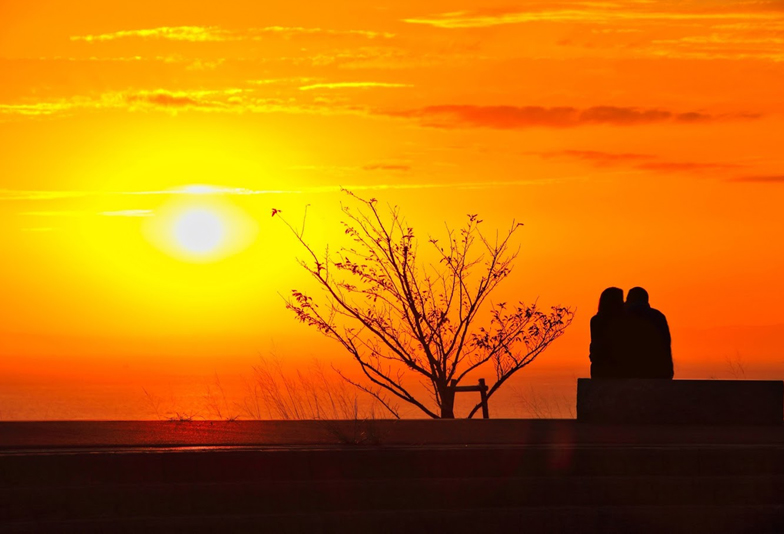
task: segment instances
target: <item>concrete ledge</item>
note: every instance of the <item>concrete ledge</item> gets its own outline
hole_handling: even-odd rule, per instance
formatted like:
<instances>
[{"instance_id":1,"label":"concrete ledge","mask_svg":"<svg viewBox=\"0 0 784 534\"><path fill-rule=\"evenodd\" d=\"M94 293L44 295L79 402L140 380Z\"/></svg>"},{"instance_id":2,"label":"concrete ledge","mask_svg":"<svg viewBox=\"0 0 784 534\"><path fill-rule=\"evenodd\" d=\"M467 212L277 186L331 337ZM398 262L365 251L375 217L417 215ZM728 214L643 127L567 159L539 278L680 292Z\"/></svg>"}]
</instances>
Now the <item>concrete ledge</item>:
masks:
<instances>
[{"instance_id":1,"label":"concrete ledge","mask_svg":"<svg viewBox=\"0 0 784 534\"><path fill-rule=\"evenodd\" d=\"M726 380L692 380L614 379L596 380L582 378L578 380L577 397L577 418L579 422L606 424L683 424L726 425L782 425L784 418L784 381Z\"/></svg>"}]
</instances>

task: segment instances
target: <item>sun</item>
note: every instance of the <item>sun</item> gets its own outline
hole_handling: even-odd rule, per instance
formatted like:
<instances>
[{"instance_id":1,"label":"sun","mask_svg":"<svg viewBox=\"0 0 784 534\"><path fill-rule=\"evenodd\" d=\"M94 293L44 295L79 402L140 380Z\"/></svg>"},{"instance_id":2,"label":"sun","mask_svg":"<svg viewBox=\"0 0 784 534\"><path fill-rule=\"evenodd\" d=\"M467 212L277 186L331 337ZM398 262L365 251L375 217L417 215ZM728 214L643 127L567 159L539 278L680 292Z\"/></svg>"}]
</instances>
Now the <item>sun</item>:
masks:
<instances>
[{"instance_id":1,"label":"sun","mask_svg":"<svg viewBox=\"0 0 784 534\"><path fill-rule=\"evenodd\" d=\"M175 219L173 227L174 238L178 246L186 252L196 255L208 255L218 249L223 243L226 238L226 230L224 222L216 212L209 209L196 208L185 211Z\"/></svg>"},{"instance_id":2,"label":"sun","mask_svg":"<svg viewBox=\"0 0 784 534\"><path fill-rule=\"evenodd\" d=\"M258 221L254 214L254 206L249 202L241 203L246 198L233 198L225 192L237 189L194 185L168 189L172 194L152 209L150 215L144 218L142 228L147 240L160 251L173 258L187 263L208 264L221 261L244 251L255 242L259 228Z\"/></svg>"}]
</instances>

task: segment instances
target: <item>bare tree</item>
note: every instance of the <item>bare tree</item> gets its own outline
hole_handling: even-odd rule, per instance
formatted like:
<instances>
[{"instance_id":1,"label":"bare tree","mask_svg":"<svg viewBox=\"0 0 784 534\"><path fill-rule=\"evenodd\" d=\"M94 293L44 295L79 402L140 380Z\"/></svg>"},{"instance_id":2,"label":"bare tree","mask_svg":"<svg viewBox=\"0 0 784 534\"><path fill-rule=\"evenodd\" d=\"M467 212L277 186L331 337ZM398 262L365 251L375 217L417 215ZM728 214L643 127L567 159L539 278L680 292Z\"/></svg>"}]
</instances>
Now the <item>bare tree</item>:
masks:
<instances>
[{"instance_id":1,"label":"bare tree","mask_svg":"<svg viewBox=\"0 0 784 534\"><path fill-rule=\"evenodd\" d=\"M333 255L319 256L304 238L304 225L299 231L283 219L310 256L300 263L324 291L325 302L320 305L304 292L294 290L286 303L299 320L314 327L343 346L358 364L365 380L355 381L341 373L344 379L379 400L396 418L400 415L391 402L395 397L414 406L432 418L454 418L454 388L471 373L483 368L493 368L496 380L488 389L488 399L514 374L529 364L562 334L573 318L573 311L565 307L553 307L548 314L538 309L537 305L488 303L489 296L510 273L518 250L510 251L510 241L523 224L514 222L506 233L490 240L479 229L481 222L477 215L469 215L466 224L459 230L446 229L447 238L443 244L433 238L428 239L438 262L422 265L417 261L418 243L412 228L408 227L398 207L390 207L387 217L382 216L375 199L363 199L346 190L357 208L342 204L345 233L354 243ZM412 391L411 382L416 377L429 393L429 400ZM466 415L471 418L480 407L479 402ZM479 319L487 320L486 326L476 327ZM488 314L479 316L486 302ZM281 212L274 208L273 217Z\"/></svg>"}]
</instances>

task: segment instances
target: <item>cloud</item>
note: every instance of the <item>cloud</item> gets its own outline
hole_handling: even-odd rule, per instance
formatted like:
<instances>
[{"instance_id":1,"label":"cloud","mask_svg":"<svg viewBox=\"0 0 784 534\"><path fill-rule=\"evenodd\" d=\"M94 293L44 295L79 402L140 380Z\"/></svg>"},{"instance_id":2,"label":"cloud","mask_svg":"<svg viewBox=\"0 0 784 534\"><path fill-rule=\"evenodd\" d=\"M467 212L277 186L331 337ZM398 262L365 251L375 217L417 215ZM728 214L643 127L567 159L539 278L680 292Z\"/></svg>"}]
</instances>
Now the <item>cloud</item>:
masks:
<instances>
[{"instance_id":1,"label":"cloud","mask_svg":"<svg viewBox=\"0 0 784 534\"><path fill-rule=\"evenodd\" d=\"M132 93L126 93L121 96L127 104L143 104L165 108L217 108L235 106L243 103L237 99L238 95L242 95L247 89L232 88L221 90L181 91L174 92L165 90L147 91L140 91ZM116 98L107 99L111 102L116 103Z\"/></svg>"},{"instance_id":2,"label":"cloud","mask_svg":"<svg viewBox=\"0 0 784 534\"><path fill-rule=\"evenodd\" d=\"M258 190L243 188L234 188L203 185L192 185L172 189L133 191L64 191L50 190L0 190L0 201L42 201L94 197L100 197L162 195L176 196L207 195L260 195L292 193L299 191L285 190ZM37 216L76 215L84 213L77 211L31 211L23 214ZM123 210L108 212L100 212L100 214L110 216L144 216L148 210Z\"/></svg>"},{"instance_id":3,"label":"cloud","mask_svg":"<svg viewBox=\"0 0 784 534\"><path fill-rule=\"evenodd\" d=\"M142 102L162 106L175 106L173 107L186 106L198 107L205 106L211 106L212 104L199 101L186 95L178 96L174 94L163 92L155 93L144 93L128 95L125 100L130 103Z\"/></svg>"},{"instance_id":4,"label":"cloud","mask_svg":"<svg viewBox=\"0 0 784 534\"><path fill-rule=\"evenodd\" d=\"M371 163L363 165L298 165L288 167L289 169L299 171L314 171L321 175L328 175L332 176L334 180L338 181L344 177L355 176L359 173L363 172L372 172L376 171L401 173L411 171L412 167L405 163L399 163L390 162L386 163Z\"/></svg>"},{"instance_id":5,"label":"cloud","mask_svg":"<svg viewBox=\"0 0 784 534\"><path fill-rule=\"evenodd\" d=\"M701 162L683 162L659 161L657 156L648 154L626 153L611 153L598 151L576 150L565 150L561 151L538 153L540 157L547 159L570 159L584 161L597 167L620 166L628 166L637 170L666 173L671 172L701 172L718 171L742 168L743 165L731 163Z\"/></svg>"},{"instance_id":6,"label":"cloud","mask_svg":"<svg viewBox=\"0 0 784 534\"><path fill-rule=\"evenodd\" d=\"M515 24L583 24L594 36L612 34L619 37L629 33L630 40L622 45L635 55L694 60L734 60L753 59L778 62L784 61L781 30L784 26L784 13L781 2L740 1L719 3L634 1L631 2L576 1L557 1L547 3L534 1L523 3L521 7L465 10L404 19L404 22L451 30L492 27ZM619 47L618 41L614 38L608 46L606 40L591 40L581 46L588 48L607 46ZM560 42L574 46L575 40L571 37ZM570 31L579 40L580 28ZM684 36L683 32L698 33ZM659 32L653 40L652 32Z\"/></svg>"},{"instance_id":7,"label":"cloud","mask_svg":"<svg viewBox=\"0 0 784 534\"><path fill-rule=\"evenodd\" d=\"M26 190L18 190L0 189L0 201L31 200L50 200L85 197L90 195L90 192L72 191L48 191Z\"/></svg>"},{"instance_id":8,"label":"cloud","mask_svg":"<svg viewBox=\"0 0 784 534\"><path fill-rule=\"evenodd\" d=\"M411 170L411 168L409 165L399 164L370 164L362 167L363 170L370 171L380 170L383 171L398 171L407 172Z\"/></svg>"},{"instance_id":9,"label":"cloud","mask_svg":"<svg viewBox=\"0 0 784 534\"><path fill-rule=\"evenodd\" d=\"M171 110L176 108L207 109L231 106L231 97L243 92L243 89L227 89L220 91L183 91L179 92L162 90L125 92L119 93L106 93L96 98L80 96L59 99L54 101L29 103L9 104L0 104L0 115L35 116L53 116L77 110L136 109L143 107L154 107Z\"/></svg>"},{"instance_id":10,"label":"cloud","mask_svg":"<svg viewBox=\"0 0 784 534\"><path fill-rule=\"evenodd\" d=\"M582 109L570 107L511 106L437 105L411 110L382 112L393 117L416 119L424 126L440 128L465 128L478 127L500 129L518 129L534 127L567 128L589 125L602 125L625 126L668 122L675 123L689 123L708 122L737 117L711 115L698 112L681 113L658 109L644 109L633 107L599 106ZM756 115L743 115L742 118L756 118Z\"/></svg>"},{"instance_id":11,"label":"cloud","mask_svg":"<svg viewBox=\"0 0 784 534\"><path fill-rule=\"evenodd\" d=\"M293 191L285 190L256 190L244 188L239 188L221 187L206 185L191 185L173 189L142 191L136 191L113 193L123 195L184 195L188 196L195 195L261 195L289 193Z\"/></svg>"},{"instance_id":12,"label":"cloud","mask_svg":"<svg viewBox=\"0 0 784 534\"><path fill-rule=\"evenodd\" d=\"M549 183L568 181L577 178L585 178L582 176L578 177L571 176L554 179L544 179L497 181L459 182L439 183L404 183L382 184L361 184L334 186L325 186L309 188L300 192L317 193L321 193L338 192L342 190L356 191L399 190L442 189L492 189L528 185L539 185Z\"/></svg>"},{"instance_id":13,"label":"cloud","mask_svg":"<svg viewBox=\"0 0 784 534\"><path fill-rule=\"evenodd\" d=\"M733 35L711 34L712 35L690 36L684 37L677 39L670 39L654 40L653 43L658 44L683 44L692 45L696 44L703 45L724 45L728 44L737 45L780 45L784 44L784 38L771 36L765 37L741 37Z\"/></svg>"},{"instance_id":14,"label":"cloud","mask_svg":"<svg viewBox=\"0 0 784 534\"><path fill-rule=\"evenodd\" d=\"M254 85L262 85L285 84L295 84L312 82L318 78L306 77L292 77L290 78L276 78L266 79L248 80L247 83Z\"/></svg>"},{"instance_id":15,"label":"cloud","mask_svg":"<svg viewBox=\"0 0 784 534\"><path fill-rule=\"evenodd\" d=\"M108 211L98 212L83 210L65 210L35 211L23 212L19 215L39 217L73 217L96 216L94 215L113 217L149 217L154 215L153 210L145 209L129 209L131 210ZM86 193L81 196L86 196L90 193Z\"/></svg>"},{"instance_id":16,"label":"cloud","mask_svg":"<svg viewBox=\"0 0 784 534\"><path fill-rule=\"evenodd\" d=\"M735 182L742 183L754 183L777 184L784 184L784 175L758 175L754 176L745 176L733 178L729 181Z\"/></svg>"},{"instance_id":17,"label":"cloud","mask_svg":"<svg viewBox=\"0 0 784 534\"><path fill-rule=\"evenodd\" d=\"M385 46L365 46L337 49L324 49L306 58L279 58L301 64L305 59L314 66L318 67L332 65L337 65L345 69L380 69L384 70L438 67L442 68L446 65L463 65L478 61L487 60L488 56L478 54L473 48L467 50L456 45L436 50L418 50L396 46L383 45Z\"/></svg>"},{"instance_id":18,"label":"cloud","mask_svg":"<svg viewBox=\"0 0 784 534\"><path fill-rule=\"evenodd\" d=\"M562 151L539 153L539 156L546 159L576 159L589 162L597 166L606 166L618 164L622 164L644 160L652 159L657 157L649 154L627 153L611 153L598 151L582 150L564 150Z\"/></svg>"},{"instance_id":19,"label":"cloud","mask_svg":"<svg viewBox=\"0 0 784 534\"><path fill-rule=\"evenodd\" d=\"M177 26L173 27L162 27L147 29L115 31L110 33L73 36L69 39L73 41L102 42L130 38L153 39L194 42L220 42L233 41L260 40L269 35L278 35L288 38L299 35L354 36L371 39L380 38L392 38L396 34L363 30L340 30L316 28L272 26L261 28L252 28L241 30L230 30L221 28L217 26Z\"/></svg>"},{"instance_id":20,"label":"cloud","mask_svg":"<svg viewBox=\"0 0 784 534\"><path fill-rule=\"evenodd\" d=\"M0 115L17 115L34 117L37 116L49 116L61 113L70 110L73 106L69 103L65 101L57 102L40 102L28 104L0 104Z\"/></svg>"},{"instance_id":21,"label":"cloud","mask_svg":"<svg viewBox=\"0 0 784 534\"><path fill-rule=\"evenodd\" d=\"M290 98L260 98L253 95L253 89L228 88L220 90L176 91L163 90L131 91L106 93L97 97L78 96L43 102L8 104L0 104L0 117L52 117L80 111L124 110L131 111L148 111L157 110L175 114L181 111L193 111L217 113L283 113L328 115L349 114L365 114L365 110L355 105L341 105L317 100L299 103Z\"/></svg>"},{"instance_id":22,"label":"cloud","mask_svg":"<svg viewBox=\"0 0 784 534\"><path fill-rule=\"evenodd\" d=\"M414 87L410 84L377 82L338 82L336 83L318 83L299 87L300 90L305 91L317 89L329 89L352 88L367 88L371 87L392 88L401 88Z\"/></svg>"},{"instance_id":23,"label":"cloud","mask_svg":"<svg viewBox=\"0 0 784 534\"><path fill-rule=\"evenodd\" d=\"M663 39L653 40L648 49L651 54L660 57L676 59L693 59L702 60L723 59L736 60L749 59L768 60L776 62L784 62L784 52L781 47L784 43L784 38L778 36L783 29L775 30L765 25L752 30L736 30L732 32L712 33L708 35L698 35L686 36L674 39Z\"/></svg>"},{"instance_id":24,"label":"cloud","mask_svg":"<svg viewBox=\"0 0 784 534\"><path fill-rule=\"evenodd\" d=\"M86 212L82 211L64 210L55 210L51 211L38 211L22 212L21 215L39 217L76 217L84 215Z\"/></svg>"},{"instance_id":25,"label":"cloud","mask_svg":"<svg viewBox=\"0 0 784 534\"><path fill-rule=\"evenodd\" d=\"M427 25L446 29L475 28L514 24L543 22L548 23L579 23L595 25L599 24L622 23L711 21L759 21L776 20L779 16L774 12L754 12L746 10L739 4L734 5L735 11L725 8L720 11L680 11L653 10L648 9L647 3L628 4L620 5L614 2L571 2L555 8L534 5L526 9L484 9L444 13L428 16L403 19L406 23Z\"/></svg>"},{"instance_id":26,"label":"cloud","mask_svg":"<svg viewBox=\"0 0 784 534\"><path fill-rule=\"evenodd\" d=\"M148 217L153 216L154 213L153 210L145 209L135 209L131 210L105 211L98 214L111 217Z\"/></svg>"},{"instance_id":27,"label":"cloud","mask_svg":"<svg viewBox=\"0 0 784 534\"><path fill-rule=\"evenodd\" d=\"M70 41L81 41L92 42L109 41L132 37L151 39L165 39L177 41L217 41L224 40L226 31L216 27L186 26L179 26L177 27L161 27L149 29L131 30L125 30L102 34L75 36L70 37Z\"/></svg>"},{"instance_id":28,"label":"cloud","mask_svg":"<svg viewBox=\"0 0 784 534\"><path fill-rule=\"evenodd\" d=\"M395 37L395 33L363 30L340 30L316 28L290 27L273 26L264 28L247 30L252 34L257 34L274 33L286 36L304 35L311 34L333 36L353 36L362 37L370 39L383 38L387 39Z\"/></svg>"},{"instance_id":29,"label":"cloud","mask_svg":"<svg viewBox=\"0 0 784 534\"><path fill-rule=\"evenodd\" d=\"M693 172L719 170L735 169L743 166L742 165L726 163L683 162L652 162L638 165L635 167L642 170L665 172Z\"/></svg>"},{"instance_id":30,"label":"cloud","mask_svg":"<svg viewBox=\"0 0 784 534\"><path fill-rule=\"evenodd\" d=\"M585 177L570 176L554 179L433 183L399 183L343 184L327 185L285 190L261 190L246 188L235 188L204 186L190 186L173 189L141 191L117 191L111 192L89 191L19 191L6 195L0 190L0 201L19 200L37 200L82 197L101 197L108 198L127 195L236 195L240 196L257 195L297 195L307 193L315 194L339 192L344 189L355 191L437 189L482 189L559 182ZM68 217L92 215L115 217L143 217L154 216L154 211L147 209L130 209L107 211L61 210L31 211L22 212L21 215L40 217ZM379 168L394 167L388 170L406 171L408 167L401 165L380 165Z\"/></svg>"}]
</instances>

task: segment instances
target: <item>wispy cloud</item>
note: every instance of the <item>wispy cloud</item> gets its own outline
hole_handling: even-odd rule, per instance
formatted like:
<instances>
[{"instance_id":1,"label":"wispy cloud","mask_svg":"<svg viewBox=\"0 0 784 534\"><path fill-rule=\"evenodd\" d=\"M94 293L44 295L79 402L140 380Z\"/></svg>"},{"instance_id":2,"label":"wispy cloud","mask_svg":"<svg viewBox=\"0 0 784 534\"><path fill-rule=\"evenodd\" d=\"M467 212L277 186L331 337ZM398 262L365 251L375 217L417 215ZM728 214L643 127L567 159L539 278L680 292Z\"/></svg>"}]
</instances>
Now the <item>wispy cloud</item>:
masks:
<instances>
[{"instance_id":1,"label":"wispy cloud","mask_svg":"<svg viewBox=\"0 0 784 534\"><path fill-rule=\"evenodd\" d=\"M52 117L80 111L124 110L131 111L151 111L158 110L173 114L188 111L194 111L216 113L284 113L332 115L337 114L357 114L363 112L358 106L338 105L330 102L312 101L299 103L289 98L260 98L252 94L254 89L229 88L222 90L170 91L165 89L106 93L97 97L88 97L80 96L41 102L25 102L10 104L0 104L0 116L15 117Z\"/></svg>"},{"instance_id":2,"label":"wispy cloud","mask_svg":"<svg viewBox=\"0 0 784 534\"><path fill-rule=\"evenodd\" d=\"M234 88L218 90L206 90L172 91L163 90L130 92L121 95L125 103L132 104L140 103L166 107L211 108L229 106L241 104L242 100L237 98L250 89ZM116 97L108 99L110 103L116 103Z\"/></svg>"},{"instance_id":3,"label":"wispy cloud","mask_svg":"<svg viewBox=\"0 0 784 534\"><path fill-rule=\"evenodd\" d=\"M131 104L140 102L153 105L179 107L213 107L213 103L199 100L186 94L180 95L164 92L155 92L153 93L143 93L133 94L126 96L126 101Z\"/></svg>"},{"instance_id":4,"label":"wispy cloud","mask_svg":"<svg viewBox=\"0 0 784 534\"><path fill-rule=\"evenodd\" d=\"M743 165L728 163L696 162L651 162L642 164L636 166L636 168L643 170L665 172L697 172L736 169L743 167Z\"/></svg>"},{"instance_id":5,"label":"wispy cloud","mask_svg":"<svg viewBox=\"0 0 784 534\"><path fill-rule=\"evenodd\" d=\"M262 35L271 33L285 36L310 35L343 36L354 36L372 39L382 38L387 39L395 37L395 33L365 30L342 30L318 28L273 26L249 30L246 32L257 37Z\"/></svg>"},{"instance_id":6,"label":"wispy cloud","mask_svg":"<svg viewBox=\"0 0 784 534\"><path fill-rule=\"evenodd\" d=\"M649 154L629 153L612 153L599 151L583 150L561 150L563 151L545 152L537 154L544 159L575 159L588 162L597 166L607 166L619 164L626 164L630 162L634 163L643 160L655 159L655 156Z\"/></svg>"},{"instance_id":7,"label":"wispy cloud","mask_svg":"<svg viewBox=\"0 0 784 534\"><path fill-rule=\"evenodd\" d=\"M735 35L715 34L710 35L692 36L683 37L678 39L668 39L654 40L653 43L664 44L707 45L780 45L784 44L784 38L771 36L765 37L740 37Z\"/></svg>"},{"instance_id":8,"label":"wispy cloud","mask_svg":"<svg viewBox=\"0 0 784 534\"><path fill-rule=\"evenodd\" d=\"M73 36L69 39L73 41L82 41L93 42L110 41L127 38L164 39L179 41L192 41L196 42L225 40L226 31L216 27L188 26L178 26L176 27L161 27L149 29L129 30L123 30L109 33Z\"/></svg>"},{"instance_id":9,"label":"wispy cloud","mask_svg":"<svg viewBox=\"0 0 784 534\"><path fill-rule=\"evenodd\" d=\"M780 175L767 175L745 176L737 177L729 180L733 182L744 183L752 183L775 184L784 184L784 174Z\"/></svg>"},{"instance_id":10,"label":"wispy cloud","mask_svg":"<svg viewBox=\"0 0 784 534\"><path fill-rule=\"evenodd\" d=\"M264 86L265 85L292 84L296 84L312 82L318 79L317 78L307 77L293 77L289 78L272 78L266 79L248 80L247 83L254 85Z\"/></svg>"},{"instance_id":11,"label":"wispy cloud","mask_svg":"<svg viewBox=\"0 0 784 534\"><path fill-rule=\"evenodd\" d=\"M85 217L96 216L119 217L150 217L154 215L154 211L149 209L131 209L127 210L107 211L73 210L59 210L37 211L31 211L21 212L20 215L38 217ZM90 192L85 192L80 196L90 196Z\"/></svg>"},{"instance_id":12,"label":"wispy cloud","mask_svg":"<svg viewBox=\"0 0 784 534\"><path fill-rule=\"evenodd\" d=\"M430 183L402 183L334 185L313 187L299 191L299 193L328 193L339 192L343 190L356 191L414 190L439 189L493 189L529 185L540 185L548 183L566 181L576 179L571 176L551 180L545 179L524 180L451 182L445 183L434 182Z\"/></svg>"},{"instance_id":13,"label":"wispy cloud","mask_svg":"<svg viewBox=\"0 0 784 534\"><path fill-rule=\"evenodd\" d=\"M114 193L121 195L183 195L187 196L196 195L259 195L282 194L296 192L288 190L257 190L245 188L238 188L222 187L206 185L191 185L178 188L158 190L142 191L134 191Z\"/></svg>"},{"instance_id":14,"label":"wispy cloud","mask_svg":"<svg viewBox=\"0 0 784 534\"><path fill-rule=\"evenodd\" d=\"M134 209L130 210L108 211L100 212L99 214L104 216L115 217L150 217L154 215L153 210L145 209Z\"/></svg>"},{"instance_id":15,"label":"wispy cloud","mask_svg":"<svg viewBox=\"0 0 784 534\"><path fill-rule=\"evenodd\" d=\"M402 164L370 164L362 167L362 170L369 171L390 171L407 172L411 170L410 165Z\"/></svg>"},{"instance_id":16,"label":"wispy cloud","mask_svg":"<svg viewBox=\"0 0 784 534\"><path fill-rule=\"evenodd\" d=\"M22 212L21 215L37 217L74 217L83 216L86 212L82 211L66 210L51 210L47 211L34 211Z\"/></svg>"},{"instance_id":17,"label":"wispy cloud","mask_svg":"<svg viewBox=\"0 0 784 534\"><path fill-rule=\"evenodd\" d=\"M383 112L388 116L415 119L423 126L441 128L465 128L478 127L500 129L517 129L535 127L566 128L590 125L628 126L668 122L675 123L697 123L739 118L757 118L756 115L731 116L727 115L712 115L700 112L675 112L667 110L630 107L600 106L581 109L570 107L510 106L438 105L411 110Z\"/></svg>"},{"instance_id":18,"label":"wispy cloud","mask_svg":"<svg viewBox=\"0 0 784 534\"><path fill-rule=\"evenodd\" d=\"M565 176L549 179L512 180L504 181L477 181L441 183L437 182L427 183L405 183L383 184L360 184L337 186L328 186L321 188L314 188L306 192L332 192L339 191L344 189L352 191L395 190L442 189L494 189L530 185L540 185L552 183L556 183L586 178L586 176L583 175L579 176Z\"/></svg>"},{"instance_id":19,"label":"wispy cloud","mask_svg":"<svg viewBox=\"0 0 784 534\"><path fill-rule=\"evenodd\" d=\"M273 26L260 28L252 28L235 30L222 28L217 26L175 26L133 30L123 30L109 33L72 36L71 41L101 42L132 38L169 40L174 41L203 42L222 42L229 41L262 40L265 36L276 35L288 38L301 35L345 36L353 36L371 39L380 38L391 38L396 36L392 33L363 30L341 30L317 28Z\"/></svg>"},{"instance_id":20,"label":"wispy cloud","mask_svg":"<svg viewBox=\"0 0 784 534\"><path fill-rule=\"evenodd\" d=\"M537 155L545 159L562 159L584 161L596 167L624 166L639 170L664 173L689 172L693 173L734 170L744 167L744 165L734 163L716 162L694 162L672 161L661 161L658 156L649 154L627 153L615 153L585 150L564 150L560 151L538 153Z\"/></svg>"},{"instance_id":21,"label":"wispy cloud","mask_svg":"<svg viewBox=\"0 0 784 534\"><path fill-rule=\"evenodd\" d=\"M38 190L0 190L0 201L38 201L57 200L93 197L142 196L154 195L173 196L218 195L267 195L296 193L300 191L288 190L277 190L222 187L206 185L189 185L187 186L168 189L132 191L90 191ZM99 212L100 214L110 216L145 216L150 210L122 210L116 211ZM30 211L23 214L37 216L62 215L66 213L75 215L85 213L80 211L65 212L61 211Z\"/></svg>"},{"instance_id":22,"label":"wispy cloud","mask_svg":"<svg viewBox=\"0 0 784 534\"><path fill-rule=\"evenodd\" d=\"M320 51L307 57L307 61L314 66L321 67L331 65L338 65L342 68L349 69L379 69L384 70L435 67L443 67L450 64L455 65L462 65L480 60L486 60L489 56L482 55L471 49L466 50L458 47L448 47L444 49L429 51L416 50L409 47L383 45L385 46L364 46ZM301 63L303 58L288 58Z\"/></svg>"},{"instance_id":23,"label":"wispy cloud","mask_svg":"<svg viewBox=\"0 0 784 534\"><path fill-rule=\"evenodd\" d=\"M52 200L83 197L92 195L92 192L72 191L52 191L30 190L22 190L0 189L0 201L27 200Z\"/></svg>"},{"instance_id":24,"label":"wispy cloud","mask_svg":"<svg viewBox=\"0 0 784 534\"><path fill-rule=\"evenodd\" d=\"M338 82L334 83L318 83L299 87L300 90L305 91L319 89L331 89L354 88L403 88L414 87L410 84L378 82Z\"/></svg>"},{"instance_id":25,"label":"wispy cloud","mask_svg":"<svg viewBox=\"0 0 784 534\"><path fill-rule=\"evenodd\" d=\"M675 59L714 60L719 59L737 60L748 59L768 60L776 62L784 62L784 38L780 37L781 29L777 31L766 27L750 31L737 31L733 33L713 33L706 35L694 35L671 39L653 39L647 49L653 56ZM759 35L759 31L774 32L767 35Z\"/></svg>"},{"instance_id":26,"label":"wispy cloud","mask_svg":"<svg viewBox=\"0 0 784 534\"><path fill-rule=\"evenodd\" d=\"M619 38L628 33L628 41L622 44L616 39L580 38L580 28L571 30L569 39L563 39L559 44L582 47L586 50L607 47L617 50L619 46L633 56L652 56L658 58L698 60L736 60L753 59L779 62L784 61L781 32L784 27L784 12L780 1L730 1L719 4L715 3L647 1L620 2L562 1L548 2L531 1L513 8L482 8L406 18L405 22L452 30L489 27L516 24L555 24L584 25L587 34L595 37L612 34Z\"/></svg>"},{"instance_id":27,"label":"wispy cloud","mask_svg":"<svg viewBox=\"0 0 784 534\"><path fill-rule=\"evenodd\" d=\"M0 115L17 115L34 117L39 116L49 116L68 111L76 106L76 102L64 100L54 102L41 102L31 103L9 104L0 104Z\"/></svg>"},{"instance_id":28,"label":"wispy cloud","mask_svg":"<svg viewBox=\"0 0 784 534\"><path fill-rule=\"evenodd\" d=\"M82 96L63 98L54 101L30 103L0 104L0 115L43 116L52 116L80 110L120 109L125 108L132 110L144 107L156 107L169 110L180 109L209 109L219 107L229 106L231 96L241 93L243 89L230 89L223 91L170 91L162 90L107 93L93 98Z\"/></svg>"},{"instance_id":29,"label":"wispy cloud","mask_svg":"<svg viewBox=\"0 0 784 534\"><path fill-rule=\"evenodd\" d=\"M103 197L161 195L205 195L232 196L295 195L339 192L344 189L355 191L427 189L437 189L454 188L461 189L494 188L534 184L540 184L574 179L577 177L569 176L555 180L539 179L532 180L486 181L415 183L340 184L306 187L298 189L274 190L243 188L233 188L206 186L189 186L181 188L159 190L106 192L90 191L18 191L8 194L0 191L0 201L21 201L83 197ZM46 210L21 212L20 215L39 217L71 217L95 215L111 217L145 217L154 216L154 211L149 209L127 209L108 211L67 210ZM406 171L405 166L401 165L389 170Z\"/></svg>"},{"instance_id":30,"label":"wispy cloud","mask_svg":"<svg viewBox=\"0 0 784 534\"><path fill-rule=\"evenodd\" d=\"M673 9L668 11L655 4L655 11L650 4L640 2L635 5L621 4L614 2L570 2L555 8L534 4L524 9L485 9L461 11L437 14L429 16L406 18L404 22L415 24L421 24L448 29L485 27L502 25L540 22L553 23L575 23L594 24L657 22L725 21L757 21L774 20L779 16L774 12L765 12L744 10L741 4L732 5L716 11Z\"/></svg>"}]
</instances>

